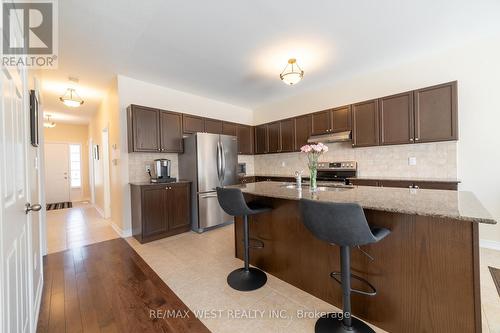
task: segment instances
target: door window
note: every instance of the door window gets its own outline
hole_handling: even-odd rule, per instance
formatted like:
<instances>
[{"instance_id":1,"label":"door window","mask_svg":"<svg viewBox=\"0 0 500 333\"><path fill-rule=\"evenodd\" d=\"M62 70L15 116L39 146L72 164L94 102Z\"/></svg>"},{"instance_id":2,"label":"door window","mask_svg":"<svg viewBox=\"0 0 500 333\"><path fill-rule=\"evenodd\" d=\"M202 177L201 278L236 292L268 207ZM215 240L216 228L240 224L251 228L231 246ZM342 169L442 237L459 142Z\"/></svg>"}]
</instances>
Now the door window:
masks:
<instances>
[{"instance_id":1,"label":"door window","mask_svg":"<svg viewBox=\"0 0 500 333\"><path fill-rule=\"evenodd\" d=\"M74 188L80 188L81 186L81 146L78 144L71 144L69 145L70 151L70 161L71 187Z\"/></svg>"}]
</instances>

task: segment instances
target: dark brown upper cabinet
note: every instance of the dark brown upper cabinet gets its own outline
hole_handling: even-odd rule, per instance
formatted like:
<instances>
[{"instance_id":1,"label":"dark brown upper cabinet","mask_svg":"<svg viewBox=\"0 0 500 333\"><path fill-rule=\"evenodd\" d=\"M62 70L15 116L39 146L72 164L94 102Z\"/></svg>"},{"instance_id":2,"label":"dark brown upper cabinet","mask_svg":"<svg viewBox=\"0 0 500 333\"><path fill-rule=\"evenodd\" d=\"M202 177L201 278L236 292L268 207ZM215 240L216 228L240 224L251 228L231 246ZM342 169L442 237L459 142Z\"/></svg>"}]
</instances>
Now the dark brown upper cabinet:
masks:
<instances>
[{"instance_id":1,"label":"dark brown upper cabinet","mask_svg":"<svg viewBox=\"0 0 500 333\"><path fill-rule=\"evenodd\" d=\"M238 124L226 122L223 122L222 129L222 134L226 135L237 136L237 132Z\"/></svg>"},{"instance_id":2,"label":"dark brown upper cabinet","mask_svg":"<svg viewBox=\"0 0 500 333\"><path fill-rule=\"evenodd\" d=\"M159 128L159 110L151 108L134 105L132 105L127 108L128 118L128 144L129 152L156 152L160 151Z\"/></svg>"},{"instance_id":3,"label":"dark brown upper cabinet","mask_svg":"<svg viewBox=\"0 0 500 333\"><path fill-rule=\"evenodd\" d=\"M380 143L384 145L403 144L414 143L414 114L413 91L403 93L386 97L379 99L379 105L380 127L381 139Z\"/></svg>"},{"instance_id":4,"label":"dark brown upper cabinet","mask_svg":"<svg viewBox=\"0 0 500 333\"><path fill-rule=\"evenodd\" d=\"M312 135L317 135L326 134L330 132L331 130L331 123L330 116L331 110L325 110L323 111L317 112L312 114Z\"/></svg>"},{"instance_id":5,"label":"dark brown upper cabinet","mask_svg":"<svg viewBox=\"0 0 500 333\"><path fill-rule=\"evenodd\" d=\"M309 115L300 116L295 118L295 150L299 150L302 146L307 144L307 139L311 136L312 130L312 115L308 114Z\"/></svg>"},{"instance_id":6,"label":"dark brown upper cabinet","mask_svg":"<svg viewBox=\"0 0 500 333\"><path fill-rule=\"evenodd\" d=\"M278 120L277 122L269 123L268 126L268 152L270 153L274 153L281 152L281 138L280 123Z\"/></svg>"},{"instance_id":7,"label":"dark brown upper cabinet","mask_svg":"<svg viewBox=\"0 0 500 333\"><path fill-rule=\"evenodd\" d=\"M263 154L268 152L268 126L269 125L265 124L264 125L260 125L255 127L255 153L258 154Z\"/></svg>"},{"instance_id":8,"label":"dark brown upper cabinet","mask_svg":"<svg viewBox=\"0 0 500 333\"><path fill-rule=\"evenodd\" d=\"M378 100L371 100L352 105L353 123L353 147L374 146L379 145L379 138L380 134L379 127L379 123Z\"/></svg>"},{"instance_id":9,"label":"dark brown upper cabinet","mask_svg":"<svg viewBox=\"0 0 500 333\"><path fill-rule=\"evenodd\" d=\"M183 131L184 133L188 133L205 132L205 119L201 117L183 114Z\"/></svg>"},{"instance_id":10,"label":"dark brown upper cabinet","mask_svg":"<svg viewBox=\"0 0 500 333\"><path fill-rule=\"evenodd\" d=\"M318 112L312 114L312 135L318 135L339 132L351 130L351 107L348 105Z\"/></svg>"},{"instance_id":11,"label":"dark brown upper cabinet","mask_svg":"<svg viewBox=\"0 0 500 333\"><path fill-rule=\"evenodd\" d=\"M351 124L351 108L348 104L348 106L344 106L332 109L330 113L331 123L331 132L335 133L336 132L350 131L352 127Z\"/></svg>"},{"instance_id":12,"label":"dark brown upper cabinet","mask_svg":"<svg viewBox=\"0 0 500 333\"><path fill-rule=\"evenodd\" d=\"M160 148L161 152L183 152L182 129L182 114L172 112L164 111L160 111Z\"/></svg>"},{"instance_id":13,"label":"dark brown upper cabinet","mask_svg":"<svg viewBox=\"0 0 500 333\"><path fill-rule=\"evenodd\" d=\"M415 142L429 142L453 140L458 140L458 134L457 97L457 81L434 86L417 90L414 92L415 108Z\"/></svg>"},{"instance_id":14,"label":"dark brown upper cabinet","mask_svg":"<svg viewBox=\"0 0 500 333\"><path fill-rule=\"evenodd\" d=\"M223 134L223 122L219 120L205 118L205 132L209 133L218 134Z\"/></svg>"},{"instance_id":15,"label":"dark brown upper cabinet","mask_svg":"<svg viewBox=\"0 0 500 333\"><path fill-rule=\"evenodd\" d=\"M236 133L238 141L238 154L249 155L253 154L254 153L253 148L253 128L252 126L244 125L238 125L236 131L237 129L237 133Z\"/></svg>"},{"instance_id":16,"label":"dark brown upper cabinet","mask_svg":"<svg viewBox=\"0 0 500 333\"><path fill-rule=\"evenodd\" d=\"M280 152L291 152L295 150L295 132L294 119L292 118L280 121L280 137L281 143Z\"/></svg>"}]
</instances>

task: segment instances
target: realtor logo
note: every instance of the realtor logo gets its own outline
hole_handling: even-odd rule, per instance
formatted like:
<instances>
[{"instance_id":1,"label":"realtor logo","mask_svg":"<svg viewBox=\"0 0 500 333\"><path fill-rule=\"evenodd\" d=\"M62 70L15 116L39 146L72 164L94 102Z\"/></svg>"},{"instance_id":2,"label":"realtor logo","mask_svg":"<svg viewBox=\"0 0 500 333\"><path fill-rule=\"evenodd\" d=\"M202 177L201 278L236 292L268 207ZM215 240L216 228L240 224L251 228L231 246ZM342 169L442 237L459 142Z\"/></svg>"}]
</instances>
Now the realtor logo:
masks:
<instances>
[{"instance_id":1,"label":"realtor logo","mask_svg":"<svg viewBox=\"0 0 500 333\"><path fill-rule=\"evenodd\" d=\"M2 17L3 21L2 28L3 32L2 43L2 65L9 66L13 66L24 65L29 67L44 68L56 68L57 66L57 17L57 3L55 0L33 1L21 1L3 0L2 5Z\"/></svg>"}]
</instances>

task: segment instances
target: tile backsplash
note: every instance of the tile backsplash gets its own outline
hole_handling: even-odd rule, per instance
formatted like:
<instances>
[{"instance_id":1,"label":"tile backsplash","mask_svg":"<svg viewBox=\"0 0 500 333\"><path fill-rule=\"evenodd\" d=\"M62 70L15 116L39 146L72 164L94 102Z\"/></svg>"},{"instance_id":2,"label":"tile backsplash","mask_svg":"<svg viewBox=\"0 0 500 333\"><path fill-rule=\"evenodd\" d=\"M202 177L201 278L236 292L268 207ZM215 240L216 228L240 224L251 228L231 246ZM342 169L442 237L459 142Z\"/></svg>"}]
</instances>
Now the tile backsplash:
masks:
<instances>
[{"instance_id":1,"label":"tile backsplash","mask_svg":"<svg viewBox=\"0 0 500 333\"><path fill-rule=\"evenodd\" d=\"M358 177L407 177L430 178L457 178L457 141L444 142L418 144L370 147L353 149L350 143L338 143L328 144L329 151L321 157L319 161L333 161L352 160L358 162ZM304 170L304 175L308 175L307 160L306 154L296 153L284 153L280 154L258 155L254 156L254 166L255 174L272 175L293 175L295 170ZM416 165L409 165L408 160L411 156L416 158Z\"/></svg>"},{"instance_id":2,"label":"tile backsplash","mask_svg":"<svg viewBox=\"0 0 500 333\"><path fill-rule=\"evenodd\" d=\"M353 149L350 143L338 143L328 144L329 151L321 157L320 161L331 161L352 160L358 162L358 177L396 177L441 178L457 178L457 141L445 142L404 145L370 147ZM255 155L238 155L238 163L246 163L247 175L279 175L288 176L293 175L295 170L304 170L304 175L308 175L307 160L306 154L296 153L283 153L279 154ZM145 170L148 163L154 168L154 159L165 158L172 160L171 172L173 177L178 177L178 154L132 153L128 155L129 163L129 182L136 182L149 181L149 177ZM408 160L411 156L416 158L416 165L409 165Z\"/></svg>"},{"instance_id":3,"label":"tile backsplash","mask_svg":"<svg viewBox=\"0 0 500 333\"><path fill-rule=\"evenodd\" d=\"M163 158L171 160L171 177L177 178L178 172L178 155L174 153L169 154L147 153L136 153L138 152L128 154L129 176L129 182L147 182L150 180L149 176L146 171L146 165L150 165L152 170L154 170L154 160L156 159Z\"/></svg>"}]
</instances>

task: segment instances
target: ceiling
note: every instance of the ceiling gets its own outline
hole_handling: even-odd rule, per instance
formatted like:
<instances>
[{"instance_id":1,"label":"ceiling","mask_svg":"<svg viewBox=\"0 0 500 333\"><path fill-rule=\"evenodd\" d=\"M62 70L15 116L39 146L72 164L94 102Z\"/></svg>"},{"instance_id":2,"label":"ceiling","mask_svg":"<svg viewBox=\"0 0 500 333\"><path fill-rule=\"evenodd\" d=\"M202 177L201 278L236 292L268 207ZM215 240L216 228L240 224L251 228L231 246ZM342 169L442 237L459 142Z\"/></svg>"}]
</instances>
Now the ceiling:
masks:
<instances>
[{"instance_id":1,"label":"ceiling","mask_svg":"<svg viewBox=\"0 0 500 333\"><path fill-rule=\"evenodd\" d=\"M441 0L401 1L396 0L314 1L255 0L249 1L219 0L215 1L129 0L59 0L59 69L42 71L42 90L46 112L55 114L54 119L69 122L86 122L98 106L113 78L119 74L241 106L251 108L325 85L365 71L369 71L405 61L497 32L500 1ZM278 77L289 57L295 57L305 72L304 80L299 84L291 87L281 83ZM73 109L65 107L58 99L69 85L68 76L79 77L78 92L86 102L81 108Z\"/></svg>"}]
</instances>

